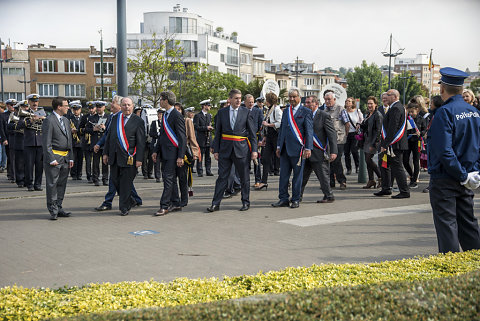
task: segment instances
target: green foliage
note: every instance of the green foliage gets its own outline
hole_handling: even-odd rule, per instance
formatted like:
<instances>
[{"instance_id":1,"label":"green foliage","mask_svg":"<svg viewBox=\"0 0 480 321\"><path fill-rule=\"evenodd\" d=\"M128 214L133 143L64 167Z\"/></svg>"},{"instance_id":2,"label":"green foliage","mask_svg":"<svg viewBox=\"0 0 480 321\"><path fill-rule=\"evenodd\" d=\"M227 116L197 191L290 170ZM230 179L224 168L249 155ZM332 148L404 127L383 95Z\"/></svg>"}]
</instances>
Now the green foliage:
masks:
<instances>
[{"instance_id":1,"label":"green foliage","mask_svg":"<svg viewBox=\"0 0 480 321\"><path fill-rule=\"evenodd\" d=\"M355 293L349 286L362 285L365 292L373 284L384 282L413 281L434 279L456 275L480 269L480 251L470 251L461 253L431 256L427 258L406 259L397 261L367 264L329 264L317 266L292 268L249 276L225 277L222 281L216 278L204 279L192 279L180 278L168 283L148 282L121 282L117 284L90 284L84 287L62 288L57 290L45 289L30 289L14 286L0 289L0 319L27 319L36 320L48 317L52 318L80 314L100 312L193 304L245 297L254 295L306 290L318 288L345 286L343 293L344 299L340 300L340 304L348 299L347 307L356 308L355 302L363 300L375 300L370 304L360 305L359 309L380 310L383 301L382 292L388 292L390 285L378 288L370 294L362 292ZM314 302L310 299L294 301L288 312L293 313L294 305L308 305ZM334 297L319 295L328 310L328 304ZM137 311L124 316L136 316ZM333 293L332 290L325 290L324 294ZM474 298L478 301L478 289ZM201 315L190 319L202 319ZM414 298L409 293L408 300ZM300 297L306 294L299 293Z\"/></svg>"},{"instance_id":2,"label":"green foliage","mask_svg":"<svg viewBox=\"0 0 480 321\"><path fill-rule=\"evenodd\" d=\"M421 84L417 82L416 77L411 75L410 71L406 72L408 73L403 73L396 76L391 80L391 89L397 89L400 93L400 99L404 104L409 101L410 98L416 95L428 96L428 90ZM388 89L386 85L384 89L385 91ZM405 102L403 98L403 97L405 97Z\"/></svg>"},{"instance_id":3,"label":"green foliage","mask_svg":"<svg viewBox=\"0 0 480 321\"><path fill-rule=\"evenodd\" d=\"M480 94L480 78L477 78L472 81L469 87L474 93L476 95Z\"/></svg>"},{"instance_id":4,"label":"green foliage","mask_svg":"<svg viewBox=\"0 0 480 321\"><path fill-rule=\"evenodd\" d=\"M247 86L246 84L245 92L242 91L242 95L249 94L253 95L255 99L260 96L265 81L257 79L254 80L252 80Z\"/></svg>"},{"instance_id":5,"label":"green foliage","mask_svg":"<svg viewBox=\"0 0 480 321\"><path fill-rule=\"evenodd\" d=\"M364 59L360 67L355 67L353 72L349 71L346 75L348 85L347 89L347 93L349 97L360 98L360 106L363 111L366 107L367 97L372 96L379 97L382 92L382 84L386 81L382 77L381 71L375 63L368 65Z\"/></svg>"}]
</instances>

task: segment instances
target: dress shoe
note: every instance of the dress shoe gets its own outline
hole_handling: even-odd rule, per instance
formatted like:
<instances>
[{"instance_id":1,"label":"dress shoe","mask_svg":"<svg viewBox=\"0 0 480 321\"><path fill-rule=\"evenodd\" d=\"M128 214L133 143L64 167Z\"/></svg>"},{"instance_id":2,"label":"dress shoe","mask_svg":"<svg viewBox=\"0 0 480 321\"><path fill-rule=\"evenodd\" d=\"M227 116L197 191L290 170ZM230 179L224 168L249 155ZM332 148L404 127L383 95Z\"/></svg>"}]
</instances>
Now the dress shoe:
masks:
<instances>
[{"instance_id":1,"label":"dress shoe","mask_svg":"<svg viewBox=\"0 0 480 321\"><path fill-rule=\"evenodd\" d=\"M160 183L161 181L160 177L159 179L158 177L156 180L157 183Z\"/></svg>"},{"instance_id":2,"label":"dress shoe","mask_svg":"<svg viewBox=\"0 0 480 321\"><path fill-rule=\"evenodd\" d=\"M223 196L224 199L227 199L232 197L232 194L231 193L227 193L225 192Z\"/></svg>"},{"instance_id":3,"label":"dress shoe","mask_svg":"<svg viewBox=\"0 0 480 321\"><path fill-rule=\"evenodd\" d=\"M325 196L322 200L318 200L317 203L332 203L336 200L332 197L330 198L325 198Z\"/></svg>"},{"instance_id":4,"label":"dress shoe","mask_svg":"<svg viewBox=\"0 0 480 321\"><path fill-rule=\"evenodd\" d=\"M180 206L171 206L168 210L168 212L171 212L182 211L182 207Z\"/></svg>"},{"instance_id":5,"label":"dress shoe","mask_svg":"<svg viewBox=\"0 0 480 321\"><path fill-rule=\"evenodd\" d=\"M121 211L120 216L126 216L130 213L127 211L123 212L122 213Z\"/></svg>"},{"instance_id":6,"label":"dress shoe","mask_svg":"<svg viewBox=\"0 0 480 321\"><path fill-rule=\"evenodd\" d=\"M34 186L34 190L37 191L43 191L43 188Z\"/></svg>"},{"instance_id":7,"label":"dress shoe","mask_svg":"<svg viewBox=\"0 0 480 321\"><path fill-rule=\"evenodd\" d=\"M232 196L235 196L239 194L241 190L242 189L234 189L234 193L233 191Z\"/></svg>"},{"instance_id":8,"label":"dress shoe","mask_svg":"<svg viewBox=\"0 0 480 321\"><path fill-rule=\"evenodd\" d=\"M243 204L243 206L238 210L241 211L247 211L249 209L250 205L248 204Z\"/></svg>"},{"instance_id":9,"label":"dress shoe","mask_svg":"<svg viewBox=\"0 0 480 321\"><path fill-rule=\"evenodd\" d=\"M393 193L389 190L380 190L379 192L373 193L373 195L378 196L385 196L390 195Z\"/></svg>"},{"instance_id":10,"label":"dress shoe","mask_svg":"<svg viewBox=\"0 0 480 321\"><path fill-rule=\"evenodd\" d=\"M214 174L212 173L207 173L206 176L214 176Z\"/></svg>"},{"instance_id":11,"label":"dress shoe","mask_svg":"<svg viewBox=\"0 0 480 321\"><path fill-rule=\"evenodd\" d=\"M49 220L57 220L57 216L59 215L55 214L51 214Z\"/></svg>"},{"instance_id":12,"label":"dress shoe","mask_svg":"<svg viewBox=\"0 0 480 321\"><path fill-rule=\"evenodd\" d=\"M160 208L154 215L155 216L163 216L167 214L168 212L169 214L169 210L168 209L164 209Z\"/></svg>"},{"instance_id":13,"label":"dress shoe","mask_svg":"<svg viewBox=\"0 0 480 321\"><path fill-rule=\"evenodd\" d=\"M58 217L70 217L71 213L71 212L60 211L58 214Z\"/></svg>"},{"instance_id":14,"label":"dress shoe","mask_svg":"<svg viewBox=\"0 0 480 321\"><path fill-rule=\"evenodd\" d=\"M298 208L299 206L299 201L292 201L290 205L290 208Z\"/></svg>"},{"instance_id":15,"label":"dress shoe","mask_svg":"<svg viewBox=\"0 0 480 321\"><path fill-rule=\"evenodd\" d=\"M399 194L391 196L392 199L399 199L410 198L410 194L408 193L399 193Z\"/></svg>"},{"instance_id":16,"label":"dress shoe","mask_svg":"<svg viewBox=\"0 0 480 321\"><path fill-rule=\"evenodd\" d=\"M35 190L33 186L30 186L26 189L29 191L34 191Z\"/></svg>"},{"instance_id":17,"label":"dress shoe","mask_svg":"<svg viewBox=\"0 0 480 321\"><path fill-rule=\"evenodd\" d=\"M207 208L208 213L209 212L219 211L220 209L219 205L213 205Z\"/></svg>"},{"instance_id":18,"label":"dress shoe","mask_svg":"<svg viewBox=\"0 0 480 321\"><path fill-rule=\"evenodd\" d=\"M111 210L112 208L108 206L104 205L102 205L100 206L95 208L96 211L104 211Z\"/></svg>"},{"instance_id":19,"label":"dress shoe","mask_svg":"<svg viewBox=\"0 0 480 321\"><path fill-rule=\"evenodd\" d=\"M100 186L99 182L97 181L95 181L94 184L96 186Z\"/></svg>"},{"instance_id":20,"label":"dress shoe","mask_svg":"<svg viewBox=\"0 0 480 321\"><path fill-rule=\"evenodd\" d=\"M19 188L21 188L26 187L22 184L17 184L18 189Z\"/></svg>"},{"instance_id":21,"label":"dress shoe","mask_svg":"<svg viewBox=\"0 0 480 321\"><path fill-rule=\"evenodd\" d=\"M275 203L270 204L274 207L289 207L290 205L288 201L279 201L276 203Z\"/></svg>"},{"instance_id":22,"label":"dress shoe","mask_svg":"<svg viewBox=\"0 0 480 321\"><path fill-rule=\"evenodd\" d=\"M203 174L200 173L196 176L200 177L203 177Z\"/></svg>"}]
</instances>

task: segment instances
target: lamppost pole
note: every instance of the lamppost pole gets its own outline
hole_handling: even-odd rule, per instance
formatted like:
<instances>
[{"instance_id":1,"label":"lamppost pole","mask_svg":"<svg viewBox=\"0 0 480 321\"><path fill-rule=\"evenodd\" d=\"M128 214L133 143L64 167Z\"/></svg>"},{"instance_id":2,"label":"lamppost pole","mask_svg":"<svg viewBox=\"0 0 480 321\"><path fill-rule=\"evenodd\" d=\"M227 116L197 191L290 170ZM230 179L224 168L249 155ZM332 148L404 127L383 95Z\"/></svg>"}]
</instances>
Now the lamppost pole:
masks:
<instances>
[{"instance_id":1,"label":"lamppost pole","mask_svg":"<svg viewBox=\"0 0 480 321\"><path fill-rule=\"evenodd\" d=\"M101 75L101 100L104 101L104 74L103 69L104 71L103 54L103 36L102 31L100 28L99 32L101 36L100 43L100 47L101 65L101 69L100 67Z\"/></svg>"},{"instance_id":2,"label":"lamppost pole","mask_svg":"<svg viewBox=\"0 0 480 321\"><path fill-rule=\"evenodd\" d=\"M389 48L389 52L382 52L383 56L385 57L389 57L389 61L388 80L388 89L391 89L391 58L402 54L404 49L405 48L401 48L399 49L394 53L392 53L392 34L390 34L389 44L390 42Z\"/></svg>"},{"instance_id":3,"label":"lamppost pole","mask_svg":"<svg viewBox=\"0 0 480 321\"><path fill-rule=\"evenodd\" d=\"M128 95L127 72L127 59L126 36L126 0L117 0L117 74L118 94L124 97Z\"/></svg>"}]
</instances>

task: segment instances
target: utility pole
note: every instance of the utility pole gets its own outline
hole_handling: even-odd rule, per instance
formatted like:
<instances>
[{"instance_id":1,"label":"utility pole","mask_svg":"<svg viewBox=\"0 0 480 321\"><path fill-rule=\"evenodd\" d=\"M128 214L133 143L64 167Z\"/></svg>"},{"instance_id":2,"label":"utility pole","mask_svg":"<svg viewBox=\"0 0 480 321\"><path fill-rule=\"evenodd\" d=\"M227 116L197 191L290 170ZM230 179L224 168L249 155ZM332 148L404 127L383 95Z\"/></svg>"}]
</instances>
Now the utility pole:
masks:
<instances>
[{"instance_id":1,"label":"utility pole","mask_svg":"<svg viewBox=\"0 0 480 321\"><path fill-rule=\"evenodd\" d=\"M104 101L104 74L103 69L104 71L103 54L103 38L102 29L100 29L99 32L101 36L100 42L100 46L101 64L101 69L100 67L101 73L101 100Z\"/></svg>"},{"instance_id":2,"label":"utility pole","mask_svg":"<svg viewBox=\"0 0 480 321\"><path fill-rule=\"evenodd\" d=\"M392 34L390 34L390 40L389 38L390 47L389 52L382 52L383 56L389 58L389 62L388 81L388 89L391 89L391 58L393 57L397 57L397 56L402 54L404 49L405 48L401 48L399 49L394 53L392 53Z\"/></svg>"},{"instance_id":3,"label":"utility pole","mask_svg":"<svg viewBox=\"0 0 480 321\"><path fill-rule=\"evenodd\" d=\"M125 97L128 96L127 71L127 59L126 36L126 0L117 0L117 78L118 94Z\"/></svg>"}]
</instances>

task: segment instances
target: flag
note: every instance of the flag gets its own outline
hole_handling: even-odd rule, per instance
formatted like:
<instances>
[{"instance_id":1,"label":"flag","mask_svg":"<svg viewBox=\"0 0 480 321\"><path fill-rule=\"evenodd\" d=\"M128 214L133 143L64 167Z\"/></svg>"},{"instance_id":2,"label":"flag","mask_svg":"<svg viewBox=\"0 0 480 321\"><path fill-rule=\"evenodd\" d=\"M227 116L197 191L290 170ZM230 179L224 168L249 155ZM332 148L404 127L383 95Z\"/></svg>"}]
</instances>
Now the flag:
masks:
<instances>
[{"instance_id":1,"label":"flag","mask_svg":"<svg viewBox=\"0 0 480 321\"><path fill-rule=\"evenodd\" d=\"M434 66L432 58L432 54L433 50L432 48L431 51L429 59L429 71L431 71Z\"/></svg>"},{"instance_id":2,"label":"flag","mask_svg":"<svg viewBox=\"0 0 480 321\"><path fill-rule=\"evenodd\" d=\"M385 153L382 158L382 161L381 166L384 168L388 168L387 159L387 154Z\"/></svg>"}]
</instances>

